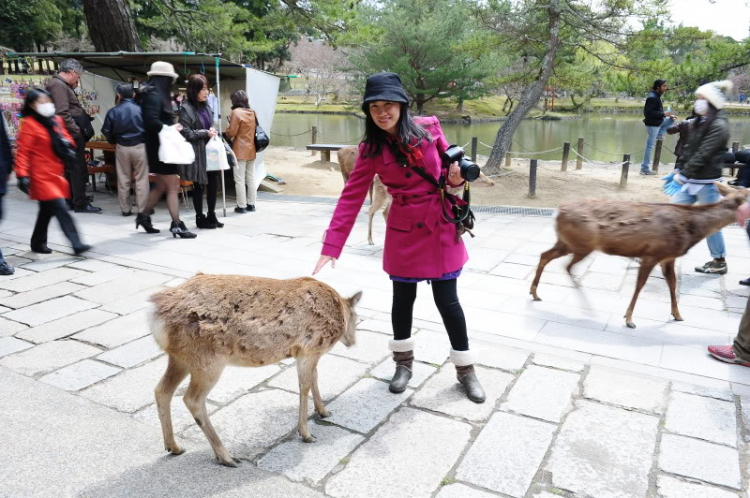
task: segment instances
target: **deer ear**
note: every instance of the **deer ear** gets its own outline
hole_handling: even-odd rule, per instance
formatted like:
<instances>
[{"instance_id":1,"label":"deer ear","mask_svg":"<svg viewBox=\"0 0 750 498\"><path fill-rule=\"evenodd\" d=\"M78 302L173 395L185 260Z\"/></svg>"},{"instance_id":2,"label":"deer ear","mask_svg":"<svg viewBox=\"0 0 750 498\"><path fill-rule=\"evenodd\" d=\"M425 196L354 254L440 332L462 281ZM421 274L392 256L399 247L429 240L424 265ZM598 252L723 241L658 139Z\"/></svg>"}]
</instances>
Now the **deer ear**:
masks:
<instances>
[{"instance_id":1,"label":"deer ear","mask_svg":"<svg viewBox=\"0 0 750 498\"><path fill-rule=\"evenodd\" d=\"M350 298L348 300L351 306L355 306L358 303L362 296L362 292L360 291L359 291Z\"/></svg>"},{"instance_id":2,"label":"deer ear","mask_svg":"<svg viewBox=\"0 0 750 498\"><path fill-rule=\"evenodd\" d=\"M736 190L723 183L718 182L714 182L714 184L719 192L722 196L727 196L731 193L735 191Z\"/></svg>"}]
</instances>

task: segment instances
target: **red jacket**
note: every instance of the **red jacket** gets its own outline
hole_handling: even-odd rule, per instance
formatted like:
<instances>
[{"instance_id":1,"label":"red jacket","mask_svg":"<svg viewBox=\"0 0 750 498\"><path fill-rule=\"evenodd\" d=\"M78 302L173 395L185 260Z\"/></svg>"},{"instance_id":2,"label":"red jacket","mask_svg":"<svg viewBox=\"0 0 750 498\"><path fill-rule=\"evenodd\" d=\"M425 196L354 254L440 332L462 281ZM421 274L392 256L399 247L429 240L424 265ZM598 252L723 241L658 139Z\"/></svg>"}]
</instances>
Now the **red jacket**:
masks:
<instances>
[{"instance_id":1,"label":"red jacket","mask_svg":"<svg viewBox=\"0 0 750 498\"><path fill-rule=\"evenodd\" d=\"M30 195L31 199L43 201L70 197L70 191L68 182L64 177L64 165L62 161L55 153L52 146L52 140L46 128L33 117L27 117L22 120L21 125L17 138L18 149L15 164L16 177L30 176ZM63 138L73 143L73 139L65 128L61 117L55 115L54 120L57 131L62 134Z\"/></svg>"},{"instance_id":2,"label":"red jacket","mask_svg":"<svg viewBox=\"0 0 750 498\"><path fill-rule=\"evenodd\" d=\"M456 236L456 226L443 219L439 196L434 187L410 168L401 166L390 150L384 148L380 156L363 158L364 144L360 144L360 152L353 171L341 195L325 237L322 254L338 258L352 229L366 196L374 175L378 175L393 197L393 201L387 223L384 251L384 270L391 276L411 278L439 278L445 274L461 269L469 258L462 240ZM433 136L433 142L423 141L419 149L422 153L421 166L436 179L440 176L442 168L441 154L449 147L436 117L417 118L417 122ZM451 213L449 201L445 200L446 212Z\"/></svg>"}]
</instances>

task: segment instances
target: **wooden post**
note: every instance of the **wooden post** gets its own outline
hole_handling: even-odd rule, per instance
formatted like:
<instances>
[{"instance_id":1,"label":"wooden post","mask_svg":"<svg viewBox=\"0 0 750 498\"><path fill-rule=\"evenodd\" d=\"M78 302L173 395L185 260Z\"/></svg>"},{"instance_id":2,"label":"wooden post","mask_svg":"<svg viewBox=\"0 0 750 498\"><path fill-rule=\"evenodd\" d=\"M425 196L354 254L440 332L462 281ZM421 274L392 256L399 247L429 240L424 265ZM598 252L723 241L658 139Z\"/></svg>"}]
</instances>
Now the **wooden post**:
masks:
<instances>
[{"instance_id":1,"label":"wooden post","mask_svg":"<svg viewBox=\"0 0 750 498\"><path fill-rule=\"evenodd\" d=\"M625 189L627 184L629 167L630 163L630 154L625 154L623 157L623 161L621 175L620 185L619 185L621 189Z\"/></svg>"},{"instance_id":2,"label":"wooden post","mask_svg":"<svg viewBox=\"0 0 750 498\"><path fill-rule=\"evenodd\" d=\"M564 144L562 160L561 167L561 171L566 173L568 164L571 144L569 142L565 142Z\"/></svg>"},{"instance_id":3,"label":"wooden post","mask_svg":"<svg viewBox=\"0 0 750 498\"><path fill-rule=\"evenodd\" d=\"M506 152L505 157L505 166L506 168L510 168L511 164L511 156L510 152Z\"/></svg>"},{"instance_id":4,"label":"wooden post","mask_svg":"<svg viewBox=\"0 0 750 498\"><path fill-rule=\"evenodd\" d=\"M663 143L663 139L657 139L653 162L652 169L654 172L658 172Z\"/></svg>"},{"instance_id":5,"label":"wooden post","mask_svg":"<svg viewBox=\"0 0 750 498\"><path fill-rule=\"evenodd\" d=\"M478 145L478 137L472 137L471 142L471 158L472 162L476 162Z\"/></svg>"},{"instance_id":6,"label":"wooden post","mask_svg":"<svg viewBox=\"0 0 750 498\"><path fill-rule=\"evenodd\" d=\"M739 148L739 141L734 141L732 144L732 152L734 153L738 152Z\"/></svg>"},{"instance_id":7,"label":"wooden post","mask_svg":"<svg viewBox=\"0 0 750 498\"><path fill-rule=\"evenodd\" d=\"M577 152L578 156L576 162L576 170L578 170L582 169L583 155L584 143L584 139L579 137L577 145Z\"/></svg>"},{"instance_id":8,"label":"wooden post","mask_svg":"<svg viewBox=\"0 0 750 498\"><path fill-rule=\"evenodd\" d=\"M312 126L312 144L316 144L317 138L317 128L316 126ZM312 151L311 154L313 156L315 155L316 151Z\"/></svg>"},{"instance_id":9,"label":"wooden post","mask_svg":"<svg viewBox=\"0 0 750 498\"><path fill-rule=\"evenodd\" d=\"M535 198L536 189L537 171L538 159L530 159L529 186L529 192L528 196L531 198Z\"/></svg>"}]
</instances>

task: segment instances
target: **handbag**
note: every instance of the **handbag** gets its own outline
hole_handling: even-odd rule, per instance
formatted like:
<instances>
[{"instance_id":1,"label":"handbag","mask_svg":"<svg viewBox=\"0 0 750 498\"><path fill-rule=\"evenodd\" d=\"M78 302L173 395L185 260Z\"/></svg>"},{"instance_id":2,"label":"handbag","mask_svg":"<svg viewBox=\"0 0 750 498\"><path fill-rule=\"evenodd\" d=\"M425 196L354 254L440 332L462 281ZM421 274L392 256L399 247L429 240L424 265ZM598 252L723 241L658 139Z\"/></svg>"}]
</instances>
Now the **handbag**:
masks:
<instances>
[{"instance_id":1,"label":"handbag","mask_svg":"<svg viewBox=\"0 0 750 498\"><path fill-rule=\"evenodd\" d=\"M221 171L229 169L229 164L224 142L217 135L210 139L206 146L206 172Z\"/></svg>"},{"instance_id":2,"label":"handbag","mask_svg":"<svg viewBox=\"0 0 750 498\"><path fill-rule=\"evenodd\" d=\"M237 166L238 162L237 158L233 150L230 142L225 138L222 139L223 142L229 167L233 168Z\"/></svg>"},{"instance_id":3,"label":"handbag","mask_svg":"<svg viewBox=\"0 0 750 498\"><path fill-rule=\"evenodd\" d=\"M195 160L195 153L192 146L175 127L175 125L171 126L164 125L158 136L159 138L159 148L158 153L159 161L168 164L192 164Z\"/></svg>"},{"instance_id":4,"label":"handbag","mask_svg":"<svg viewBox=\"0 0 750 498\"><path fill-rule=\"evenodd\" d=\"M259 124L257 114L255 118L256 125L254 141L256 152L260 152L267 148L270 142L270 140L268 136Z\"/></svg>"}]
</instances>

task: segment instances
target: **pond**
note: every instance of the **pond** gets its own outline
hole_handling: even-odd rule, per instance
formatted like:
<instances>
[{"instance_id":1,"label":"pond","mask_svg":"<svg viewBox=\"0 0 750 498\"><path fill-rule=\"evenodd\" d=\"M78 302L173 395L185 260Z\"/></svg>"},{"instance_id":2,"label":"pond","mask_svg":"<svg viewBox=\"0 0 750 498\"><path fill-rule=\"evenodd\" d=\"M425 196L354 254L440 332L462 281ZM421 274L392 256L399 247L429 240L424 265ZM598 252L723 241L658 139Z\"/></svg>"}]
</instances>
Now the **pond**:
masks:
<instances>
[{"instance_id":1,"label":"pond","mask_svg":"<svg viewBox=\"0 0 750 498\"><path fill-rule=\"evenodd\" d=\"M579 137L585 140L584 156L591 160L609 162L621 161L624 153L631 153L633 162L640 162L645 144L645 131L641 116L632 114L594 115L581 118L556 121L524 120L516 131L512 148L515 157L527 157L548 160L561 160L563 142L570 142L574 150ZM311 128L316 125L318 132L317 143L358 144L364 130L364 121L354 116L276 113L270 142L275 145L303 147L311 142ZM449 142L463 145L471 141L471 137L479 137L479 155L487 155L502 122L470 124L443 124L444 131ZM736 140L743 144L750 143L750 117L730 117L731 135L729 145ZM674 162L674 156L671 152L678 136L674 135L665 137L665 149L662 155L662 162ZM531 155L528 151L541 152L560 148L554 151ZM571 160L575 160L575 154L571 151Z\"/></svg>"}]
</instances>

